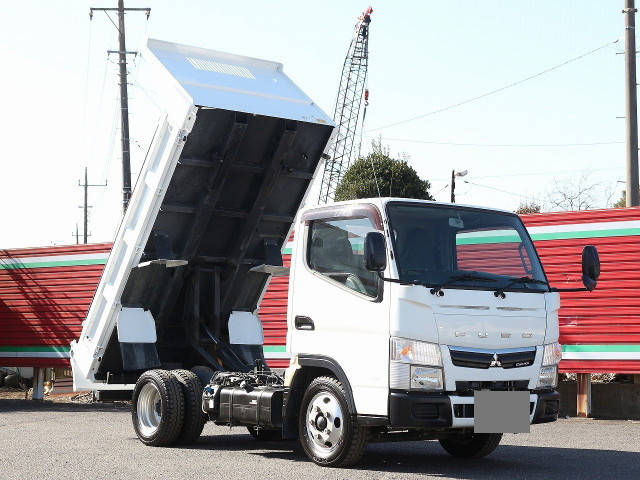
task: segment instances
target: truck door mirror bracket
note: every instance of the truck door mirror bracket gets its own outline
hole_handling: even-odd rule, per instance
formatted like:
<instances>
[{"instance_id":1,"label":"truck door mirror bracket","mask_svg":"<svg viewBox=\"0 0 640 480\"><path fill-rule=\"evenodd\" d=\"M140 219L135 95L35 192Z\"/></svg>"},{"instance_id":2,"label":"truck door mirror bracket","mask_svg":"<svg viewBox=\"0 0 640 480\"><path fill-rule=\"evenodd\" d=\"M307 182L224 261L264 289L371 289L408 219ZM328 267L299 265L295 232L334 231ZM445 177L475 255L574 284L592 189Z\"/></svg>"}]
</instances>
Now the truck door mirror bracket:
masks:
<instances>
[{"instance_id":1,"label":"truck door mirror bracket","mask_svg":"<svg viewBox=\"0 0 640 480\"><path fill-rule=\"evenodd\" d=\"M579 288L558 288L554 287L550 288L550 291L555 292L568 292L589 291L593 291L596 287L600 272L600 262L598 252L596 247L592 245L588 245L583 248L582 257L582 281L585 287Z\"/></svg>"},{"instance_id":2,"label":"truck door mirror bracket","mask_svg":"<svg viewBox=\"0 0 640 480\"><path fill-rule=\"evenodd\" d=\"M386 269L386 243L384 235L379 232L368 232L365 237L364 248L364 253L366 269L370 271L381 272Z\"/></svg>"}]
</instances>

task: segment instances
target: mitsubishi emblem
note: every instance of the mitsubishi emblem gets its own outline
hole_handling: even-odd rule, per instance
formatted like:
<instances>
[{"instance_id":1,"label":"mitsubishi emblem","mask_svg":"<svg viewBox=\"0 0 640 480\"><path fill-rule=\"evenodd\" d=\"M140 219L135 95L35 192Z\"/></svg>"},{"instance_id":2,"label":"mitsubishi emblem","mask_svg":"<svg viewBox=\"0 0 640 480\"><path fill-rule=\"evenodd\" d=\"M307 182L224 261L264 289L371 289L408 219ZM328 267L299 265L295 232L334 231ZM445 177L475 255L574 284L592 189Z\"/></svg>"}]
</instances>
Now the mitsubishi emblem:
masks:
<instances>
[{"instance_id":1,"label":"mitsubishi emblem","mask_svg":"<svg viewBox=\"0 0 640 480\"><path fill-rule=\"evenodd\" d=\"M502 366L501 363L498 358L498 354L497 353L493 353L493 358L489 366L492 367L500 367Z\"/></svg>"}]
</instances>

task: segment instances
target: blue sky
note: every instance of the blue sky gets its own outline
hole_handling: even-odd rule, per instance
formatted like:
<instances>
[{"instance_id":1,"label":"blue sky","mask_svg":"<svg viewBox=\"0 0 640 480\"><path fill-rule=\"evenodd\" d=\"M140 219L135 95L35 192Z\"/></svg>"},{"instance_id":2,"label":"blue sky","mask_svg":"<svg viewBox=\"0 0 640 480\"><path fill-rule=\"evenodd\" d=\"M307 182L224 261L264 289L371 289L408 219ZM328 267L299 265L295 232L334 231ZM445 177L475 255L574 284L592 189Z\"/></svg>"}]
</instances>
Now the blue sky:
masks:
<instances>
[{"instance_id":1,"label":"blue sky","mask_svg":"<svg viewBox=\"0 0 640 480\"><path fill-rule=\"evenodd\" d=\"M3 61L0 96L3 143L0 248L73 243L72 232L81 219L82 190L76 184L87 164L92 184L108 181L109 187L90 189L92 241L111 241L120 215L120 175L115 64L107 61L106 50L116 48L116 30L102 13L88 20L89 6L115 6L115 0L100 2L71 0L4 3L0 24L0 51ZM624 61L622 40L580 60L498 94L413 122L365 133L365 141L379 134L394 154L405 153L420 175L431 180L437 199L447 201L450 169L469 170L468 184L458 182L458 202L513 209L525 198L545 200L556 182L571 183L586 175L590 183L599 183L594 204L604 207L608 198L617 199L623 187L625 152L624 141L624 110ZM538 72L623 37L622 1L425 1L372 3L369 81L371 99L365 131L412 117L476 96ZM150 0L146 2L127 0L127 7L152 7L148 23L143 14L127 14L128 49L137 49L146 36L283 62L285 72L331 116L339 75L356 18L368 3L349 1L302 2L298 1L243 2ZM144 86L137 84L132 64L131 105L133 172L138 172L158 114L145 101ZM512 147L494 145L545 145L601 142L605 145L562 147ZM421 142L473 144L465 146Z\"/></svg>"}]
</instances>

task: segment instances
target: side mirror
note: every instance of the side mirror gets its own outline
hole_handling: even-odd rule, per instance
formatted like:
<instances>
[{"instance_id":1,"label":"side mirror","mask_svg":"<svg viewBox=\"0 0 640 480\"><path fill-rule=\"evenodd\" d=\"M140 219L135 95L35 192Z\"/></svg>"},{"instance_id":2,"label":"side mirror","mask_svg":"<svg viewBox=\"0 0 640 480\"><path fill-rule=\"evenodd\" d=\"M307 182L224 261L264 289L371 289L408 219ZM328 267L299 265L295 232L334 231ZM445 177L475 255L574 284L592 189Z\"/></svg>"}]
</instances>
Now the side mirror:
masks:
<instances>
[{"instance_id":1,"label":"side mirror","mask_svg":"<svg viewBox=\"0 0 640 480\"><path fill-rule=\"evenodd\" d=\"M364 253L366 269L370 271L383 272L386 268L386 243L384 235L379 232L370 232L366 234L364 245Z\"/></svg>"},{"instance_id":2,"label":"side mirror","mask_svg":"<svg viewBox=\"0 0 640 480\"><path fill-rule=\"evenodd\" d=\"M597 284L597 280L600 274L600 262L598 252L596 246L588 245L583 248L582 257L582 280L585 287L589 292L595 289Z\"/></svg>"}]
</instances>

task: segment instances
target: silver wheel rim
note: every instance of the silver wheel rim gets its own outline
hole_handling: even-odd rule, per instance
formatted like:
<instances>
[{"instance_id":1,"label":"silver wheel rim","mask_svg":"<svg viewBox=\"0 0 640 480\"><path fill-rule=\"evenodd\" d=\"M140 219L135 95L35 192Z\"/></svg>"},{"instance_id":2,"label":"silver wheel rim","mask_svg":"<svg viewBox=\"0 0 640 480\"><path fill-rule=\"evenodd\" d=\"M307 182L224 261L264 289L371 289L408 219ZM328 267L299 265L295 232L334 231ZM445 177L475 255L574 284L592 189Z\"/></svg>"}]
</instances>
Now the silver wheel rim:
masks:
<instances>
[{"instance_id":1,"label":"silver wheel rim","mask_svg":"<svg viewBox=\"0 0 640 480\"><path fill-rule=\"evenodd\" d=\"M138 424L140 432L144 437L149 437L156 433L162 420L162 406L160 394L154 383L148 381L142 388L138 397L137 406L137 412Z\"/></svg>"},{"instance_id":2,"label":"silver wheel rim","mask_svg":"<svg viewBox=\"0 0 640 480\"><path fill-rule=\"evenodd\" d=\"M307 407L306 416L306 434L310 445L316 455L321 458L328 458L340 446L344 439L344 416L338 399L332 394L326 391L317 393L312 399Z\"/></svg>"}]
</instances>

